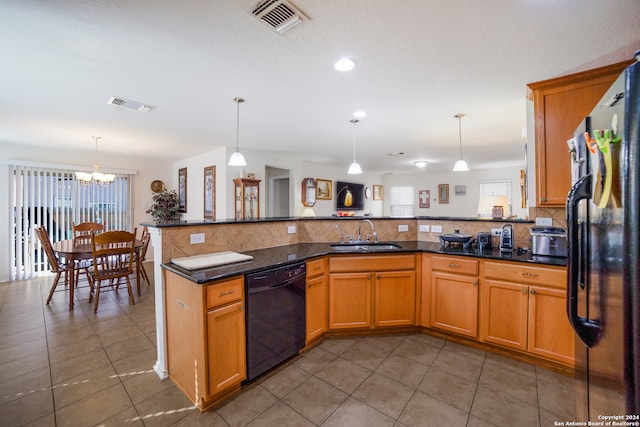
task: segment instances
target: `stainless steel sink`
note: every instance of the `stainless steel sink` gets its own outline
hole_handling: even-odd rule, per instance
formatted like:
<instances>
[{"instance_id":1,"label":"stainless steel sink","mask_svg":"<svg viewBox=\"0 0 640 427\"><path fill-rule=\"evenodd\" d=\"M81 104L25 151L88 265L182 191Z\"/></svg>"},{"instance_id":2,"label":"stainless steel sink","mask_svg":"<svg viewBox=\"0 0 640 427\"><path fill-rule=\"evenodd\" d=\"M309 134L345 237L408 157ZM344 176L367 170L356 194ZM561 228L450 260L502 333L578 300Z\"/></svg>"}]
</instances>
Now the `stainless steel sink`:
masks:
<instances>
[{"instance_id":1,"label":"stainless steel sink","mask_svg":"<svg viewBox=\"0 0 640 427\"><path fill-rule=\"evenodd\" d=\"M401 249L402 247L398 245L389 243L341 243L339 244L332 244L331 246L334 250L343 251L365 251L386 250Z\"/></svg>"}]
</instances>

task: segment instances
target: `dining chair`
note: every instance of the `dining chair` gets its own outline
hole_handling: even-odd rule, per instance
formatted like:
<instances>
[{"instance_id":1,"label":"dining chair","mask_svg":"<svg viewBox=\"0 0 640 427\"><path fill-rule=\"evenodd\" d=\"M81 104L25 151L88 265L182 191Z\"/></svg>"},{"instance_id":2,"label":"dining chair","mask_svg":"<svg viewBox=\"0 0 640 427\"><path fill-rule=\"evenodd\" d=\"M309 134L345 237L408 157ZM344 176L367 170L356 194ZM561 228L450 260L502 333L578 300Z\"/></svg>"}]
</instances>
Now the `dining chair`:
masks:
<instances>
[{"instance_id":1,"label":"dining chair","mask_svg":"<svg viewBox=\"0 0 640 427\"><path fill-rule=\"evenodd\" d=\"M105 230L105 225L95 222L85 222L77 224L72 221L72 228L74 244L78 245L87 244L87 245L91 244L91 236L93 232L100 233ZM87 279L89 278L88 273L88 269L92 264L92 260L81 260L74 265L75 281L77 284L80 277L80 273L84 272Z\"/></svg>"},{"instance_id":2,"label":"dining chair","mask_svg":"<svg viewBox=\"0 0 640 427\"><path fill-rule=\"evenodd\" d=\"M146 280L149 286L151 285L150 280L143 264L146 259L146 255L150 241L151 237L147 226L144 226L141 237L142 247L140 248L138 257L139 257L138 261L136 264L136 269L138 264L139 266L141 275L144 280Z\"/></svg>"},{"instance_id":3,"label":"dining chair","mask_svg":"<svg viewBox=\"0 0 640 427\"><path fill-rule=\"evenodd\" d=\"M46 255L52 272L56 274L47 299L46 304L48 305L50 302L62 275L64 273L65 284L68 284L68 269L64 262L61 261L54 252L47 230L44 226L35 227L35 232Z\"/></svg>"},{"instance_id":4,"label":"dining chair","mask_svg":"<svg viewBox=\"0 0 640 427\"><path fill-rule=\"evenodd\" d=\"M105 286L110 286L113 290L117 291L119 286L119 280L123 278L126 280L130 303L135 304L134 297L129 276L133 273L133 268L135 260L135 251L136 229L132 233L125 231L109 231L98 234L94 231L91 238L93 266L88 270L90 289L89 302L92 302L95 293L94 309L94 313L97 312L100 293L103 286L102 282L106 280Z\"/></svg>"}]
</instances>

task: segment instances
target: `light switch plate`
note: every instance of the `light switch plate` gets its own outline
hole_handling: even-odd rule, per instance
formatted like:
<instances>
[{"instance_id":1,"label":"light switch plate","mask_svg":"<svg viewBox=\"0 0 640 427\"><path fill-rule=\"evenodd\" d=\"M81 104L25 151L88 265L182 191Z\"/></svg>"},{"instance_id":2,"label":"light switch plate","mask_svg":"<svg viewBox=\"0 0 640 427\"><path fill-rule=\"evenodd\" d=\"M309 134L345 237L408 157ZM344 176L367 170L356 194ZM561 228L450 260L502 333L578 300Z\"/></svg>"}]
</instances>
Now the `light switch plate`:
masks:
<instances>
[{"instance_id":1,"label":"light switch plate","mask_svg":"<svg viewBox=\"0 0 640 427\"><path fill-rule=\"evenodd\" d=\"M294 225L290 226L288 226L287 230L288 234L295 234L296 232L296 226Z\"/></svg>"},{"instance_id":2,"label":"light switch plate","mask_svg":"<svg viewBox=\"0 0 640 427\"><path fill-rule=\"evenodd\" d=\"M431 227L431 231L435 233L441 233L442 231L442 226L438 225L432 225Z\"/></svg>"},{"instance_id":3,"label":"light switch plate","mask_svg":"<svg viewBox=\"0 0 640 427\"><path fill-rule=\"evenodd\" d=\"M195 234L190 234L190 244L201 244L205 242L205 234L203 233L197 233Z\"/></svg>"},{"instance_id":4,"label":"light switch plate","mask_svg":"<svg viewBox=\"0 0 640 427\"><path fill-rule=\"evenodd\" d=\"M428 232L430 231L430 227L431 226L422 224L420 225L419 226L419 231L422 232Z\"/></svg>"},{"instance_id":5,"label":"light switch plate","mask_svg":"<svg viewBox=\"0 0 640 427\"><path fill-rule=\"evenodd\" d=\"M537 217L535 221L536 225L541 226L552 226L552 218L541 217Z\"/></svg>"},{"instance_id":6,"label":"light switch plate","mask_svg":"<svg viewBox=\"0 0 640 427\"><path fill-rule=\"evenodd\" d=\"M407 232L408 230L408 225L404 224L400 224L399 226L398 224L398 231L401 232Z\"/></svg>"}]
</instances>

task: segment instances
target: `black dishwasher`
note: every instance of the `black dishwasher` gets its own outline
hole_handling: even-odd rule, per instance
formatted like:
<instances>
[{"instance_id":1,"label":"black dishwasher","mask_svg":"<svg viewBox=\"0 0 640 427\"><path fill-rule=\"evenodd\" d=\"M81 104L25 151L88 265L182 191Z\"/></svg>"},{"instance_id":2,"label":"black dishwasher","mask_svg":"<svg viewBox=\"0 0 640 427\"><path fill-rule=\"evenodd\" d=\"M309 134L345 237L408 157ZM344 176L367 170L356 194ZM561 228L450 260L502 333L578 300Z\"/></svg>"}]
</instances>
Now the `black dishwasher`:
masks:
<instances>
[{"instance_id":1,"label":"black dishwasher","mask_svg":"<svg viewBox=\"0 0 640 427\"><path fill-rule=\"evenodd\" d=\"M302 262L274 268L256 273L248 274L246 280L246 295L247 381L252 380L297 353L305 346L305 292L306 264Z\"/></svg>"}]
</instances>

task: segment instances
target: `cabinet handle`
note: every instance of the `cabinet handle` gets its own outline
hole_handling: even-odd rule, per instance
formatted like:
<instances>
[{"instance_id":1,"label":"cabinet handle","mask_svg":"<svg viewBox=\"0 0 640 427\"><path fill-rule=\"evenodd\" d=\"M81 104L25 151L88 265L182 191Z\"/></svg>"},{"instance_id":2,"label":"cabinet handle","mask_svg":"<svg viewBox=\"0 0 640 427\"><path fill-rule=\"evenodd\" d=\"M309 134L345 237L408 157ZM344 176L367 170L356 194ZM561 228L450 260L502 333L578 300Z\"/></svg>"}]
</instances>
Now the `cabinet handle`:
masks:
<instances>
[{"instance_id":1,"label":"cabinet handle","mask_svg":"<svg viewBox=\"0 0 640 427\"><path fill-rule=\"evenodd\" d=\"M534 294L535 296L536 292L535 290L531 290L530 292L533 296Z\"/></svg>"},{"instance_id":2,"label":"cabinet handle","mask_svg":"<svg viewBox=\"0 0 640 427\"><path fill-rule=\"evenodd\" d=\"M229 294L232 294L236 291L232 289L224 292L221 292L219 296L221 297Z\"/></svg>"},{"instance_id":3,"label":"cabinet handle","mask_svg":"<svg viewBox=\"0 0 640 427\"><path fill-rule=\"evenodd\" d=\"M522 288L522 293L526 294L528 292L527 288Z\"/></svg>"},{"instance_id":4,"label":"cabinet handle","mask_svg":"<svg viewBox=\"0 0 640 427\"><path fill-rule=\"evenodd\" d=\"M528 277L535 278L539 276L539 274L534 273L522 272L521 275L525 277Z\"/></svg>"},{"instance_id":5,"label":"cabinet handle","mask_svg":"<svg viewBox=\"0 0 640 427\"><path fill-rule=\"evenodd\" d=\"M473 286L477 286L478 282L477 280L473 280L473 283L472 281Z\"/></svg>"},{"instance_id":6,"label":"cabinet handle","mask_svg":"<svg viewBox=\"0 0 640 427\"><path fill-rule=\"evenodd\" d=\"M313 285L312 284L308 284L308 288L311 288Z\"/></svg>"},{"instance_id":7,"label":"cabinet handle","mask_svg":"<svg viewBox=\"0 0 640 427\"><path fill-rule=\"evenodd\" d=\"M367 278L369 281L372 277L372 275L370 274L368 274Z\"/></svg>"},{"instance_id":8,"label":"cabinet handle","mask_svg":"<svg viewBox=\"0 0 640 427\"><path fill-rule=\"evenodd\" d=\"M378 279L382 278L381 277L379 274L375 277Z\"/></svg>"},{"instance_id":9,"label":"cabinet handle","mask_svg":"<svg viewBox=\"0 0 640 427\"><path fill-rule=\"evenodd\" d=\"M455 263L449 263L448 266L454 268L460 267L460 265Z\"/></svg>"}]
</instances>

